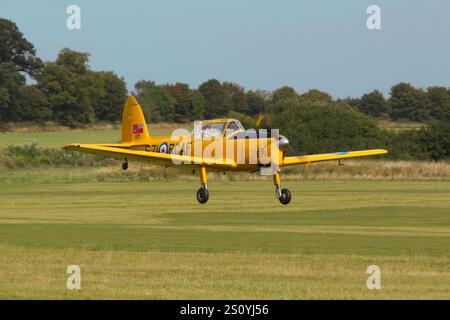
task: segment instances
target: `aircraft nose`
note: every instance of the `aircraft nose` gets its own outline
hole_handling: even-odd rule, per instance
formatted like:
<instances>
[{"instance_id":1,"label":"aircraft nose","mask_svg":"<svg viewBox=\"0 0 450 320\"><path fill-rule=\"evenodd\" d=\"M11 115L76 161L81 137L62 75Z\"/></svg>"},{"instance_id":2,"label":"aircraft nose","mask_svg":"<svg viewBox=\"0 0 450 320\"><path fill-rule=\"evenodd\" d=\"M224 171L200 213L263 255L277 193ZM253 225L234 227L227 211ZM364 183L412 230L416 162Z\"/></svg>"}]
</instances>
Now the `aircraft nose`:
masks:
<instances>
[{"instance_id":1,"label":"aircraft nose","mask_svg":"<svg viewBox=\"0 0 450 320\"><path fill-rule=\"evenodd\" d=\"M283 151L286 150L289 144L289 140L284 136L280 135L279 138L279 149Z\"/></svg>"}]
</instances>

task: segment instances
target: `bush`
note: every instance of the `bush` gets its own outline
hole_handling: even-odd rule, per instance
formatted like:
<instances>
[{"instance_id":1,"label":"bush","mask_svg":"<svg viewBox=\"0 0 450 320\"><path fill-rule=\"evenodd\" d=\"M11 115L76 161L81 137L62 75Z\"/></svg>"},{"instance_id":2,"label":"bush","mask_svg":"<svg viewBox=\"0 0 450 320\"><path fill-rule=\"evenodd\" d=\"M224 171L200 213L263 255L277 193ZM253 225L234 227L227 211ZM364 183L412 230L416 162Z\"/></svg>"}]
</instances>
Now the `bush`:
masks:
<instances>
[{"instance_id":1,"label":"bush","mask_svg":"<svg viewBox=\"0 0 450 320\"><path fill-rule=\"evenodd\" d=\"M442 121L440 122L434 122L427 128L421 130L418 141L423 151L427 153L429 158L436 161L450 158L450 123Z\"/></svg>"},{"instance_id":2,"label":"bush","mask_svg":"<svg viewBox=\"0 0 450 320\"><path fill-rule=\"evenodd\" d=\"M283 100L271 106L272 114L272 128L280 128L280 134L287 136L290 141L290 148L297 153L303 154L308 153L316 153L351 150L355 150L385 147L389 139L389 135L385 130L379 129L374 121L360 113L352 110L339 108L333 103L326 103L300 98L296 99Z\"/></svg>"},{"instance_id":3,"label":"bush","mask_svg":"<svg viewBox=\"0 0 450 320\"><path fill-rule=\"evenodd\" d=\"M11 169L28 167L47 166L60 166L64 165L73 166L99 166L112 163L114 160L94 155L84 154L77 152L70 152L60 149L49 149L39 148L37 143L33 143L20 146L11 145L5 148L0 159L0 166Z\"/></svg>"}]
</instances>

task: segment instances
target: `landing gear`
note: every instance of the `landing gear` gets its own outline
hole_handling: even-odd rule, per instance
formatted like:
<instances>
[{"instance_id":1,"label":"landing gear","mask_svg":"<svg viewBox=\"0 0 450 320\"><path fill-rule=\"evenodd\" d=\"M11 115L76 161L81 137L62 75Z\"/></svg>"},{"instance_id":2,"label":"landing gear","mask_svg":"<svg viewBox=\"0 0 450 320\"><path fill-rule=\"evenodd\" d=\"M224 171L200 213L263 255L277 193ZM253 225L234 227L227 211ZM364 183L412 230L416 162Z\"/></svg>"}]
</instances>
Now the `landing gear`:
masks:
<instances>
[{"instance_id":1,"label":"landing gear","mask_svg":"<svg viewBox=\"0 0 450 320\"><path fill-rule=\"evenodd\" d=\"M127 170L128 168L128 162L126 159L122 164L122 168L123 170Z\"/></svg>"},{"instance_id":2,"label":"landing gear","mask_svg":"<svg viewBox=\"0 0 450 320\"><path fill-rule=\"evenodd\" d=\"M290 191L287 189L281 189L281 183L280 174L278 170L273 176L273 181L274 181L276 197L277 197L281 204L286 205L290 203L292 197Z\"/></svg>"},{"instance_id":3,"label":"landing gear","mask_svg":"<svg viewBox=\"0 0 450 320\"><path fill-rule=\"evenodd\" d=\"M275 187L275 191L277 199L279 200L281 204L286 205L290 203L292 197L290 191L287 189L281 189L281 182L279 170L273 175L273 179ZM209 192L207 186L207 181L206 170L205 166L200 166L199 170L200 172L200 177L201 185L197 192L196 198L199 203L203 204L208 202L209 198Z\"/></svg>"},{"instance_id":4,"label":"landing gear","mask_svg":"<svg viewBox=\"0 0 450 320\"><path fill-rule=\"evenodd\" d=\"M209 197L209 193L207 187L206 168L203 166L201 166L200 169L200 173L201 187L198 189L197 194L197 201L202 204L206 203L208 201Z\"/></svg>"}]
</instances>

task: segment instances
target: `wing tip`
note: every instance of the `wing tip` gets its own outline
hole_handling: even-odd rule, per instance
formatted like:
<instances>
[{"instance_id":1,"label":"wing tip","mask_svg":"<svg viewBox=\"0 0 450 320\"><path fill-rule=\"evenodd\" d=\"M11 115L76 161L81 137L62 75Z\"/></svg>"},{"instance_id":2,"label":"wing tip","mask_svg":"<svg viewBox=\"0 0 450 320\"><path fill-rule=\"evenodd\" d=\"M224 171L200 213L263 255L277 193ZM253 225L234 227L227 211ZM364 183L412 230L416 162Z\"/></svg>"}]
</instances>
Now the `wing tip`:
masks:
<instances>
[{"instance_id":1,"label":"wing tip","mask_svg":"<svg viewBox=\"0 0 450 320\"><path fill-rule=\"evenodd\" d=\"M82 146L79 144L70 144L63 146L62 149L68 150L72 150L80 148Z\"/></svg>"},{"instance_id":2,"label":"wing tip","mask_svg":"<svg viewBox=\"0 0 450 320\"><path fill-rule=\"evenodd\" d=\"M380 153L378 154L387 154L390 152L386 149L378 149L376 150Z\"/></svg>"}]
</instances>

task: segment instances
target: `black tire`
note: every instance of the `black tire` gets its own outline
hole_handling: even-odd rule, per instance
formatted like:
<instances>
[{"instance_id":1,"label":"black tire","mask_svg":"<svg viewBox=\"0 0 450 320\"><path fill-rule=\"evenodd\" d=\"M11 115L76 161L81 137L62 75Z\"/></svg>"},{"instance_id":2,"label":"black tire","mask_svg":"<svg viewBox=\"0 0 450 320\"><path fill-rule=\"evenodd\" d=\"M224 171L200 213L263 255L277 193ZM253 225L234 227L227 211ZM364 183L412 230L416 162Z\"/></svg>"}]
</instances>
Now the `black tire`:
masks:
<instances>
[{"instance_id":1,"label":"black tire","mask_svg":"<svg viewBox=\"0 0 450 320\"><path fill-rule=\"evenodd\" d=\"M123 162L122 164L122 168L123 170L127 170L128 168L128 162Z\"/></svg>"},{"instance_id":2,"label":"black tire","mask_svg":"<svg viewBox=\"0 0 450 320\"><path fill-rule=\"evenodd\" d=\"M202 204L206 203L207 202L209 198L209 194L208 190L203 187L202 187L198 189L197 194L197 201Z\"/></svg>"},{"instance_id":3,"label":"black tire","mask_svg":"<svg viewBox=\"0 0 450 320\"><path fill-rule=\"evenodd\" d=\"M287 189L282 189L281 192L281 197L279 199L280 203L284 205L286 205L290 203L292 197L290 191Z\"/></svg>"}]
</instances>

